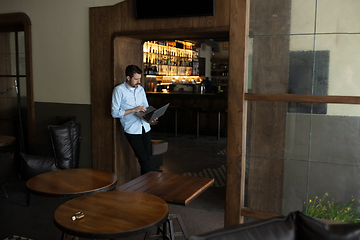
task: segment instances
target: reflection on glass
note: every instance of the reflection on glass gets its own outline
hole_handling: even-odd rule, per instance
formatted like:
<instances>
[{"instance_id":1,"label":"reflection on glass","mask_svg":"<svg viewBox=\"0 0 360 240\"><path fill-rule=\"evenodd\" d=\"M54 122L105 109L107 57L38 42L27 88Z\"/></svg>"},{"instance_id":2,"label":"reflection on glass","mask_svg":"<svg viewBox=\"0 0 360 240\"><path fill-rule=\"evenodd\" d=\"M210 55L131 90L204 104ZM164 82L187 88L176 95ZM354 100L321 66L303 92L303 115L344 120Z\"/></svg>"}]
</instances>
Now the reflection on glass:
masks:
<instances>
[{"instance_id":1,"label":"reflection on glass","mask_svg":"<svg viewBox=\"0 0 360 240\"><path fill-rule=\"evenodd\" d=\"M249 71L249 92L265 94L310 94L320 96L334 95L343 96L360 96L360 49L357 45L360 41L360 23L357 19L360 8L360 2L352 0L344 4L336 0L291 0L291 7L286 5L279 7L282 3L278 2L279 6L276 10L265 10L270 7L267 2L257 0L250 3L253 8L250 19L250 39L254 42L250 46ZM309 109L301 109L302 106L291 106L301 112L309 112ZM320 110L314 112L323 114L327 111L325 106L321 106ZM262 9L263 14L255 14ZM284 16L278 17L280 11ZM285 41L289 38L289 44ZM286 25L291 24L289 29Z\"/></svg>"},{"instance_id":2,"label":"reflection on glass","mask_svg":"<svg viewBox=\"0 0 360 240\"><path fill-rule=\"evenodd\" d=\"M15 82L15 78L11 78L8 77L4 78L0 78L0 93L1 91L0 100L0 118L3 119L5 118L10 119L14 117L16 113L17 99L16 89ZM15 107L12 105L15 104Z\"/></svg>"},{"instance_id":3,"label":"reflection on glass","mask_svg":"<svg viewBox=\"0 0 360 240\"><path fill-rule=\"evenodd\" d=\"M19 54L25 54L25 39L24 32L18 32L18 40Z\"/></svg>"},{"instance_id":4,"label":"reflection on glass","mask_svg":"<svg viewBox=\"0 0 360 240\"><path fill-rule=\"evenodd\" d=\"M317 6L317 26L316 28L318 33L359 33L360 25L359 17L360 7L360 2L357 0L348 0L345 5L344 2L336 0L316 0Z\"/></svg>"},{"instance_id":5,"label":"reflection on glass","mask_svg":"<svg viewBox=\"0 0 360 240\"><path fill-rule=\"evenodd\" d=\"M328 112L323 114L292 112L288 112L288 106L293 104L285 104L278 102L250 101L248 107L247 152L246 185L247 193L246 202L249 207L262 207L256 203L255 198L281 205L281 212L285 215L292 211L303 211L304 203L316 196L321 197L327 192L335 199L341 203L346 202L352 197L360 201L360 193L358 189L360 182L360 150L359 146L360 140L360 106L348 104L327 104ZM273 194L282 193L281 200L266 190L271 187ZM257 209L264 211L276 211L268 205L269 209ZM312 110L314 105L309 106Z\"/></svg>"},{"instance_id":6,"label":"reflection on glass","mask_svg":"<svg viewBox=\"0 0 360 240\"><path fill-rule=\"evenodd\" d=\"M16 74L24 75L26 74L25 53L24 32L18 32L18 44L19 72L17 72L16 53L16 35L15 31L10 33L0 33L0 75L18 75Z\"/></svg>"},{"instance_id":7,"label":"reflection on glass","mask_svg":"<svg viewBox=\"0 0 360 240\"><path fill-rule=\"evenodd\" d=\"M360 34L331 34L329 35L320 35L316 37L316 49L326 49L330 52L329 65L329 84L328 95L356 96L360 96L360 70L359 66L360 62L360 50L357 43L360 41Z\"/></svg>"},{"instance_id":8,"label":"reflection on glass","mask_svg":"<svg viewBox=\"0 0 360 240\"><path fill-rule=\"evenodd\" d=\"M26 75L26 65L25 58L25 54L19 54L19 74L22 75Z\"/></svg>"}]
</instances>

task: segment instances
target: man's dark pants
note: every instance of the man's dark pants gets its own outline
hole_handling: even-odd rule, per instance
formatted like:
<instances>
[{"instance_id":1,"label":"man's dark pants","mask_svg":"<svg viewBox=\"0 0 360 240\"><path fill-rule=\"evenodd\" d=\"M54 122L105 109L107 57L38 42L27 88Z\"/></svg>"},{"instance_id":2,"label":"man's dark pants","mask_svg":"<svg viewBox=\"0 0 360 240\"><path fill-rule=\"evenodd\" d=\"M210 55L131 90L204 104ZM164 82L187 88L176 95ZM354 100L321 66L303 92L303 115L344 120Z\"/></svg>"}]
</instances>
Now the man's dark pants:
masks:
<instances>
[{"instance_id":1,"label":"man's dark pants","mask_svg":"<svg viewBox=\"0 0 360 240\"><path fill-rule=\"evenodd\" d=\"M150 171L152 171L151 162L150 164L151 148L151 136L150 131L146 133L145 132L144 128L142 128L142 134L131 134L125 133L125 135L133 150L136 156L141 167L141 175L142 175Z\"/></svg>"}]
</instances>

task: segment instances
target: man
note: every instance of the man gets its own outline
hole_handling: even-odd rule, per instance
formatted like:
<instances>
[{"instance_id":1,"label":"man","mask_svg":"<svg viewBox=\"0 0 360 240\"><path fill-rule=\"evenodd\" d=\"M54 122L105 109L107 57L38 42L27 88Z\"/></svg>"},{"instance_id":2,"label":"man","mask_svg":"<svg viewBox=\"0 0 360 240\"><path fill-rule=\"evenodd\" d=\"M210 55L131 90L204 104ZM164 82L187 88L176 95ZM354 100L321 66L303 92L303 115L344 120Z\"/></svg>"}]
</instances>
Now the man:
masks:
<instances>
[{"instance_id":1,"label":"man","mask_svg":"<svg viewBox=\"0 0 360 240\"><path fill-rule=\"evenodd\" d=\"M133 150L138 160L141 167L141 175L153 170L150 163L151 149L150 124L138 117L135 113L142 111L145 112L147 107L149 106L144 89L140 84L142 71L137 65L128 65L125 71L126 77L126 81L114 88L112 96L112 103L111 114L113 118L120 118L120 121L124 129L125 135Z\"/></svg>"}]
</instances>

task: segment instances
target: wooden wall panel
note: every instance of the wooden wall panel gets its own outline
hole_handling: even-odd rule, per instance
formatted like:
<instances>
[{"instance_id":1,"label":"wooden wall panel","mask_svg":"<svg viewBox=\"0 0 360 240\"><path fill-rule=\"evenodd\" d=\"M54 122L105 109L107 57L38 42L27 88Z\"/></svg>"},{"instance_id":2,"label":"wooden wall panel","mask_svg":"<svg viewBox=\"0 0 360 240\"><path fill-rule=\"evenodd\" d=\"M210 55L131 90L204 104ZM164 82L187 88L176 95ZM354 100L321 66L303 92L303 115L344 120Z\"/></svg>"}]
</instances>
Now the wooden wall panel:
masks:
<instances>
[{"instance_id":1,"label":"wooden wall panel","mask_svg":"<svg viewBox=\"0 0 360 240\"><path fill-rule=\"evenodd\" d=\"M229 27L229 0L225 0L215 1L215 16L190 17L178 18L171 18L149 19L135 19L135 15L134 4L132 0L126 0L114 6L113 7L112 11L116 12L115 18L119 20L119 22L115 23L114 30L123 32L130 31L147 31L156 30L156 31L169 29L204 28L210 28L223 26L224 27Z\"/></svg>"},{"instance_id":2,"label":"wooden wall panel","mask_svg":"<svg viewBox=\"0 0 360 240\"><path fill-rule=\"evenodd\" d=\"M107 170L114 172L114 155L113 120L110 114L111 94L114 85L113 81L112 50L112 29L108 26L112 26L111 22L108 18L108 8L95 8L90 10L90 41L91 87L91 105L92 127L92 156L93 168Z\"/></svg>"},{"instance_id":3,"label":"wooden wall panel","mask_svg":"<svg viewBox=\"0 0 360 240\"><path fill-rule=\"evenodd\" d=\"M113 132L114 138L114 148L115 146L114 155L115 172L118 177L118 185L121 185L141 175L139 165L135 156L132 149L123 133L123 129L120 123L119 119L114 119L114 128ZM141 41L137 39L133 39L125 37L116 37L114 40L114 87L121 84L125 81L125 70L127 65L134 64L142 67L142 53L143 49Z\"/></svg>"}]
</instances>

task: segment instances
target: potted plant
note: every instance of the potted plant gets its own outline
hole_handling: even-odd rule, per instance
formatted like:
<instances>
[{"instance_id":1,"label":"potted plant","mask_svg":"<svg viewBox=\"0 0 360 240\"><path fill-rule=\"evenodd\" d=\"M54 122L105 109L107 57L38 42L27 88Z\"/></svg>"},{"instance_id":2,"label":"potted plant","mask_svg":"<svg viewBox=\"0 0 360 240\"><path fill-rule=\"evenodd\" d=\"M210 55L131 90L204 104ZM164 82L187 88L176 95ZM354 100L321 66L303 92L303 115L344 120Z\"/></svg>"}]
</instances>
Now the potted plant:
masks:
<instances>
[{"instance_id":1,"label":"potted plant","mask_svg":"<svg viewBox=\"0 0 360 240\"><path fill-rule=\"evenodd\" d=\"M304 204L305 211L304 209L305 214L311 217L330 220L347 223L355 223L360 221L360 213L357 202L353 197L348 202L344 204L340 204L339 202L335 202L333 198L331 202L325 199L330 195L327 193L325 193L322 199L321 199L316 196L313 202L310 198L307 203Z\"/></svg>"}]
</instances>

